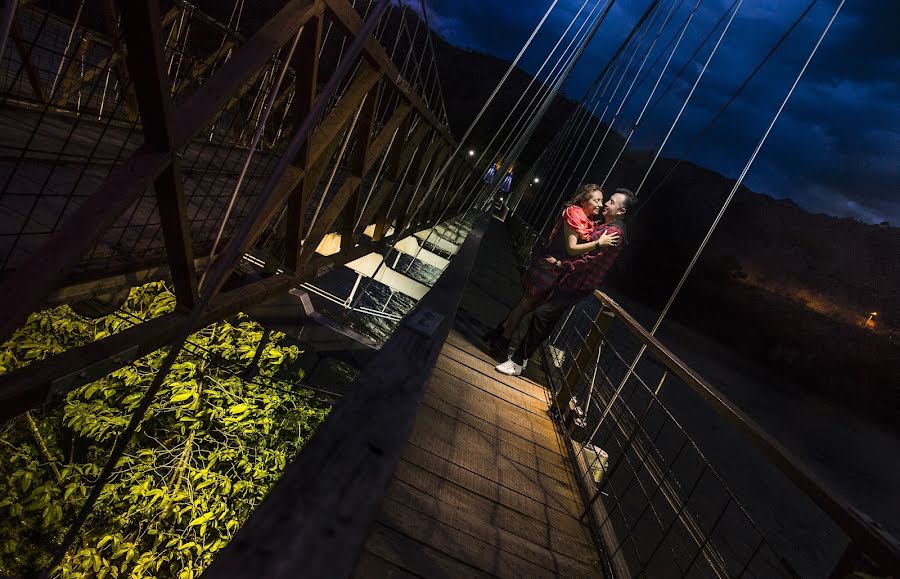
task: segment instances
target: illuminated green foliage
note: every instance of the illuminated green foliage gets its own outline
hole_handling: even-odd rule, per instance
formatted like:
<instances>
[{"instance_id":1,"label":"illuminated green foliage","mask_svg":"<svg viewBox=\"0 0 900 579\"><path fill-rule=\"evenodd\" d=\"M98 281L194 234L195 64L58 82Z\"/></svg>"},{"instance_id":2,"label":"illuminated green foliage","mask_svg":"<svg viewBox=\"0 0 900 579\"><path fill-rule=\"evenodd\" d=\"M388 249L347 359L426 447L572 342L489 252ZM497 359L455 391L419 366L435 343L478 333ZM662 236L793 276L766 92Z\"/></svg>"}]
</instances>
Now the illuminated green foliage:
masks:
<instances>
[{"instance_id":1,"label":"illuminated green foliage","mask_svg":"<svg viewBox=\"0 0 900 579\"><path fill-rule=\"evenodd\" d=\"M83 531L55 575L63 577L196 577L260 501L294 455L324 419L328 406L292 384L304 376L295 366L300 351L275 332L268 334L244 315L197 331L190 339L154 399L139 430L102 494ZM0 574L28 575L43 567L93 485L115 440L139 404L166 352L161 349L68 394L65 403L43 414L22 416L0 427ZM122 310L98 320L83 319L65 305L33 315L0 352L0 373L122 330L143 320L173 311L174 298L161 282L134 289Z\"/></svg>"}]
</instances>

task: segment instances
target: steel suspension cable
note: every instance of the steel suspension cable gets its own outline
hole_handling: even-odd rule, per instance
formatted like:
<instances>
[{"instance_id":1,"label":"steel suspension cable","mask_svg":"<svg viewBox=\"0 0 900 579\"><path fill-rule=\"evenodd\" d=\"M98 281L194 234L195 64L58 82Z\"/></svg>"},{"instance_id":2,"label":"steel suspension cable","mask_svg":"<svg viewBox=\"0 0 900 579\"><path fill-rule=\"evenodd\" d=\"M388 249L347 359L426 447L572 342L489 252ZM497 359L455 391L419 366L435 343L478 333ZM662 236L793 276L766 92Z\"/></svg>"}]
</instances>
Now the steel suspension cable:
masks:
<instances>
[{"instance_id":1,"label":"steel suspension cable","mask_svg":"<svg viewBox=\"0 0 900 579\"><path fill-rule=\"evenodd\" d=\"M724 103L707 123L702 130L697 133L687 147L684 154L679 158L655 187L643 200L633 213L633 216L638 214L649 202L655 194L668 180L674 172L700 141L716 123L728 107L732 104L788 37L816 4L819 0L812 0L805 9L793 22L769 51L746 78L725 104Z\"/></svg>"},{"instance_id":2,"label":"steel suspension cable","mask_svg":"<svg viewBox=\"0 0 900 579\"><path fill-rule=\"evenodd\" d=\"M719 36L716 43L707 58L702 68L664 138L657 150L646 171L642 180L634 193L637 197L640 192L655 164L681 118L697 87L708 69L709 65L721 44L744 0L735 0L729 8L731 15Z\"/></svg>"},{"instance_id":3,"label":"steel suspension cable","mask_svg":"<svg viewBox=\"0 0 900 579\"><path fill-rule=\"evenodd\" d=\"M605 185L640 124L647 109L667 69L673 58L690 23L703 1L704 0L698 0L690 14L677 35L677 39L646 100L637 118L633 124L620 150L601 183L601 187Z\"/></svg>"},{"instance_id":4,"label":"steel suspension cable","mask_svg":"<svg viewBox=\"0 0 900 579\"><path fill-rule=\"evenodd\" d=\"M520 138L519 142L513 150L512 158L507 160L507 166L500 174L505 174L518 158L525 145L530 139L534 131L558 92L586 49L593 39L614 4L615 0L610 0L603 11L592 25L590 31L581 42L579 47L556 82L551 93L547 95L541 108L535 113L529 126Z\"/></svg>"},{"instance_id":5,"label":"steel suspension cable","mask_svg":"<svg viewBox=\"0 0 900 579\"><path fill-rule=\"evenodd\" d=\"M806 59L780 104L733 185L707 232L665 305L649 334L654 335L660 327L709 241L717 228L723 216L741 185L780 116L790 99L816 53L842 8L846 0L840 0L830 18L820 34ZM596 434L621 392L648 347L643 344L625 376L604 410L592 437Z\"/></svg>"},{"instance_id":6,"label":"steel suspension cable","mask_svg":"<svg viewBox=\"0 0 900 579\"><path fill-rule=\"evenodd\" d=\"M618 70L621 66L621 74L617 83L611 94L608 98L603 112L600 117L596 122L590 138L585 146L581 147L582 157L585 151L592 146L593 137L602 125L605 116L629 70L634 59L638 54L643 43L653 26L659 13L656 9L660 8L660 3L657 2L652 5L654 9L651 20L651 12L645 12L646 18L641 18L641 25L648 24L643 29L639 38L634 45L631 55L627 60L623 59L618 64L614 70ZM554 182L554 186L558 185L560 179L567 168L567 164L571 157L571 153L562 158L559 167L559 172ZM564 187L560 189L558 193L555 197L557 203L564 194L571 182L572 172L569 171ZM545 218L539 234L539 237L550 223L553 216L553 212L549 211ZM615 74L609 76L609 81L605 85L604 91L610 86ZM574 151L576 145L573 145L570 150ZM547 200L553 199L555 196L549 196ZM616 54L624 54L621 50ZM633 34L628 37L634 39ZM594 118L592 113L591 118Z\"/></svg>"},{"instance_id":7,"label":"steel suspension cable","mask_svg":"<svg viewBox=\"0 0 900 579\"><path fill-rule=\"evenodd\" d=\"M582 153L574 168L576 170L588 149L593 147L594 151L593 156L580 180L584 180L592 165L606 141L614 125L630 96L637 80L657 41L674 13L684 1L680 0L676 3L673 2L670 9L659 30L646 50L643 58L634 74L633 78L612 117L606 125L606 129L599 144L595 147L590 146L582 149ZM638 53L641 46L655 23L655 18L645 30L643 37L637 46L613 94L610 98L610 103L614 100L627 71L631 66L633 60ZM565 188L568 189L574 174L574 169L570 174ZM605 115L605 110L600 122Z\"/></svg>"}]
</instances>

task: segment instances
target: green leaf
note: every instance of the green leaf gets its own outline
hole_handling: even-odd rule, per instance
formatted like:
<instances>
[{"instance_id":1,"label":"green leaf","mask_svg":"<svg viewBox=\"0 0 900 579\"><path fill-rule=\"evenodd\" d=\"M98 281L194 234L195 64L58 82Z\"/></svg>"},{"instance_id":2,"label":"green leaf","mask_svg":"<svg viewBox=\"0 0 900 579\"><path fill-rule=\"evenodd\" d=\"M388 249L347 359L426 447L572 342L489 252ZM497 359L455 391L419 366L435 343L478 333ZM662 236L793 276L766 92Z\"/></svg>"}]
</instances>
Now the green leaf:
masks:
<instances>
[{"instance_id":1,"label":"green leaf","mask_svg":"<svg viewBox=\"0 0 900 579\"><path fill-rule=\"evenodd\" d=\"M249 404L239 404L230 407L229 412L232 414L240 414L247 411L249 408Z\"/></svg>"},{"instance_id":2,"label":"green leaf","mask_svg":"<svg viewBox=\"0 0 900 579\"><path fill-rule=\"evenodd\" d=\"M188 526L190 527L202 524L209 520L213 517L213 512L208 512L194 519L190 522Z\"/></svg>"},{"instance_id":3,"label":"green leaf","mask_svg":"<svg viewBox=\"0 0 900 579\"><path fill-rule=\"evenodd\" d=\"M175 403L182 402L189 399L193 396L193 392L190 391L182 393L176 395L171 398L171 402Z\"/></svg>"}]
</instances>

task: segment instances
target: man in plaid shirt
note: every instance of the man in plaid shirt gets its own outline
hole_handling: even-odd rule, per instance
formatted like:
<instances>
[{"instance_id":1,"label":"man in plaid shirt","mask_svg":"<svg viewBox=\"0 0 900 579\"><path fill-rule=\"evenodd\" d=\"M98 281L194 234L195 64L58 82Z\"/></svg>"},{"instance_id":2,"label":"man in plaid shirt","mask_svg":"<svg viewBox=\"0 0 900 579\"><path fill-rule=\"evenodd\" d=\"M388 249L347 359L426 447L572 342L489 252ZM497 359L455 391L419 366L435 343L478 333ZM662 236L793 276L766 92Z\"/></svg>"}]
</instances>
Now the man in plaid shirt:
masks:
<instances>
[{"instance_id":1,"label":"man in plaid shirt","mask_svg":"<svg viewBox=\"0 0 900 579\"><path fill-rule=\"evenodd\" d=\"M605 204L603 210L604 222L595 226L590 236L593 241L605 233L618 233L621 240L620 244L601 248L595 251L567 260L559 261L557 267L562 270L558 283L550 297L534 311L532 319L524 336L509 360L497 366L496 370L504 374L516 376L521 374L526 361L552 332L557 323L566 311L601 285L607 273L620 252L621 244L625 242L626 234L623 218L634 202L634 195L628 189L617 189Z\"/></svg>"}]
</instances>

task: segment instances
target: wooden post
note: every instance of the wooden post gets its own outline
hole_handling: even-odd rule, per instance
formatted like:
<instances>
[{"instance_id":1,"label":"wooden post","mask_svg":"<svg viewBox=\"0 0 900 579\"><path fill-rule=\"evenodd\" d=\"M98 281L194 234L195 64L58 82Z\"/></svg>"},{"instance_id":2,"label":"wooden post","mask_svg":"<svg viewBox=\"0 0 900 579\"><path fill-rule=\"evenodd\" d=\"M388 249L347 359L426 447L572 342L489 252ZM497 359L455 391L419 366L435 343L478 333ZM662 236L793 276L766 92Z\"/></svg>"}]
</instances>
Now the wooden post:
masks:
<instances>
[{"instance_id":1,"label":"wooden post","mask_svg":"<svg viewBox=\"0 0 900 579\"><path fill-rule=\"evenodd\" d=\"M318 59L323 27L323 17L317 16L305 25L295 51L294 66L296 71L295 86L295 94L288 117L298 123L309 114L315 102L318 80ZM308 197L303 196L305 191L308 195L307 178L294 188L289 197L285 219L285 265L289 270L297 271L299 252L304 222L304 213ZM305 171L309 166L309 140L301 146L300 152L295 158L294 164Z\"/></svg>"},{"instance_id":2,"label":"wooden post","mask_svg":"<svg viewBox=\"0 0 900 579\"><path fill-rule=\"evenodd\" d=\"M178 305L188 309L193 308L197 298L197 282L183 186L183 179L178 160L173 156L176 149L173 123L174 113L162 50L161 20L157 0L120 0L123 28L128 49L127 58L142 119L142 126L146 142L156 150L171 155L170 163L154 183L159 214Z\"/></svg>"},{"instance_id":3,"label":"wooden post","mask_svg":"<svg viewBox=\"0 0 900 579\"><path fill-rule=\"evenodd\" d=\"M359 183L355 187L342 211L339 229L341 236L341 251L348 251L354 244L354 232L355 222L359 206L360 186L370 167L367 166L368 154L372 138L375 116L377 110L379 90L381 83L378 83L370 92L357 121L357 138L349 162L351 175L359 179Z\"/></svg>"},{"instance_id":4,"label":"wooden post","mask_svg":"<svg viewBox=\"0 0 900 579\"><path fill-rule=\"evenodd\" d=\"M10 33L20 57L34 95L37 101L43 103L46 97L45 97L39 75L32 61L31 56L33 48L33 44L29 44L24 40L20 26L16 20L13 20Z\"/></svg>"}]
</instances>

